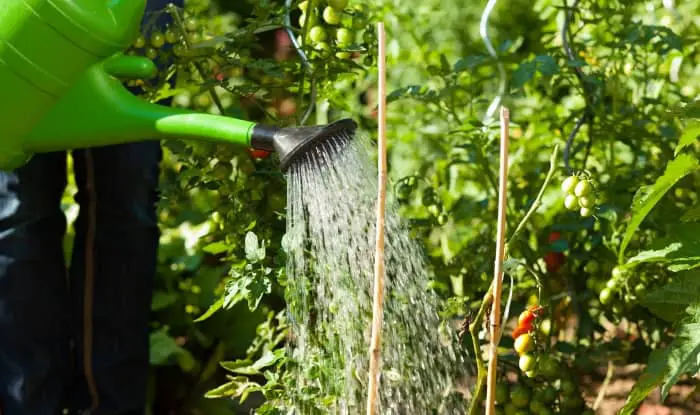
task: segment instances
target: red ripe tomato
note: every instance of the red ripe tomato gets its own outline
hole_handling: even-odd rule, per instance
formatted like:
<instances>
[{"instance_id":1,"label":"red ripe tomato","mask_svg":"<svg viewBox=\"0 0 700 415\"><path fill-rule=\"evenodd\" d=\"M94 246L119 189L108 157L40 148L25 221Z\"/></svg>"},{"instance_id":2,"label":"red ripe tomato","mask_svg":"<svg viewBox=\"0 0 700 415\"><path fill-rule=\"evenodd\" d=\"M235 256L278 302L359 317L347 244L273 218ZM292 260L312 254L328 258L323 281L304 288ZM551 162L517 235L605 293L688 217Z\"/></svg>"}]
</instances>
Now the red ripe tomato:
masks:
<instances>
[{"instance_id":1,"label":"red ripe tomato","mask_svg":"<svg viewBox=\"0 0 700 415\"><path fill-rule=\"evenodd\" d=\"M561 268L565 261L565 255L560 252L550 252L544 255L544 259L548 273L555 273Z\"/></svg>"},{"instance_id":2,"label":"red ripe tomato","mask_svg":"<svg viewBox=\"0 0 700 415\"><path fill-rule=\"evenodd\" d=\"M548 241L550 243L552 243L560 239L562 239L561 233L559 232L552 232L549 234Z\"/></svg>"},{"instance_id":3,"label":"red ripe tomato","mask_svg":"<svg viewBox=\"0 0 700 415\"><path fill-rule=\"evenodd\" d=\"M265 150L262 150L250 148L247 150L252 158L261 159L267 158L270 154L271 153Z\"/></svg>"}]
</instances>

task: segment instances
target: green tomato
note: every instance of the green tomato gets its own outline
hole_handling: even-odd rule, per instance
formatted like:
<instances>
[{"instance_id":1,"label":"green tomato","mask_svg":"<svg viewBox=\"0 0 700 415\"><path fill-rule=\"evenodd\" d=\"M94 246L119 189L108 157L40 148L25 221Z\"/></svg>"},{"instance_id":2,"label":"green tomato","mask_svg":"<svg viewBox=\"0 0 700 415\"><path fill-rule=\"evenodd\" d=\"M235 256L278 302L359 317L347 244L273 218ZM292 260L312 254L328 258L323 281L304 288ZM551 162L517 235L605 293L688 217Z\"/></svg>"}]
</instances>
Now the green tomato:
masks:
<instances>
[{"instance_id":1,"label":"green tomato","mask_svg":"<svg viewBox=\"0 0 700 415\"><path fill-rule=\"evenodd\" d=\"M618 287L618 280L613 277L613 278L607 281L606 286L609 290L613 291L617 289Z\"/></svg>"},{"instance_id":2,"label":"green tomato","mask_svg":"<svg viewBox=\"0 0 700 415\"><path fill-rule=\"evenodd\" d=\"M145 54L148 59L155 60L158 56L158 52L155 48L149 47L148 47L145 52Z\"/></svg>"},{"instance_id":3,"label":"green tomato","mask_svg":"<svg viewBox=\"0 0 700 415\"><path fill-rule=\"evenodd\" d=\"M606 288L605 288L600 291L599 298L600 303L604 305L608 305L612 302L613 298L613 295L610 289Z\"/></svg>"},{"instance_id":4,"label":"green tomato","mask_svg":"<svg viewBox=\"0 0 700 415\"><path fill-rule=\"evenodd\" d=\"M600 268L598 261L594 259L588 261L584 267L584 271L588 273L593 274L598 272Z\"/></svg>"},{"instance_id":5,"label":"green tomato","mask_svg":"<svg viewBox=\"0 0 700 415\"><path fill-rule=\"evenodd\" d=\"M593 212L593 210L589 208L582 207L581 209L580 207L580 215L583 217L588 217L592 216Z\"/></svg>"},{"instance_id":6,"label":"green tomato","mask_svg":"<svg viewBox=\"0 0 700 415\"><path fill-rule=\"evenodd\" d=\"M532 399L529 404L529 408L531 413L534 414L538 414L542 412L546 407L543 402L536 399Z\"/></svg>"},{"instance_id":7,"label":"green tomato","mask_svg":"<svg viewBox=\"0 0 700 415\"><path fill-rule=\"evenodd\" d=\"M151 37L151 44L154 48L158 48L162 47L165 43L165 38L163 34L159 32L154 32Z\"/></svg>"},{"instance_id":8,"label":"green tomato","mask_svg":"<svg viewBox=\"0 0 700 415\"><path fill-rule=\"evenodd\" d=\"M528 372L534 370L537 364L537 360L535 356L531 354L527 353L520 356L519 363L519 368L524 372Z\"/></svg>"},{"instance_id":9,"label":"green tomato","mask_svg":"<svg viewBox=\"0 0 700 415\"><path fill-rule=\"evenodd\" d=\"M626 275L626 271L622 268L618 266L617 266L613 268L611 274L614 279L621 279Z\"/></svg>"},{"instance_id":10,"label":"green tomato","mask_svg":"<svg viewBox=\"0 0 700 415\"><path fill-rule=\"evenodd\" d=\"M558 396L558 392L553 386L549 385L543 389L541 398L543 402L550 403L554 402L557 398Z\"/></svg>"},{"instance_id":11,"label":"green tomato","mask_svg":"<svg viewBox=\"0 0 700 415\"><path fill-rule=\"evenodd\" d=\"M133 46L136 48L142 48L145 46L146 42L145 38L141 35L139 35L135 40Z\"/></svg>"},{"instance_id":12,"label":"green tomato","mask_svg":"<svg viewBox=\"0 0 700 415\"><path fill-rule=\"evenodd\" d=\"M335 56L340 59L348 59L351 57L351 53L350 52L338 51L340 52L336 52Z\"/></svg>"},{"instance_id":13,"label":"green tomato","mask_svg":"<svg viewBox=\"0 0 700 415\"><path fill-rule=\"evenodd\" d=\"M214 177L220 180L224 180L229 179L233 171L233 165L229 162L218 162L213 169L213 173Z\"/></svg>"},{"instance_id":14,"label":"green tomato","mask_svg":"<svg viewBox=\"0 0 700 415\"><path fill-rule=\"evenodd\" d=\"M339 28L336 33L336 42L338 46L343 47L347 46L351 44L353 39L352 33L349 29L345 28Z\"/></svg>"},{"instance_id":15,"label":"green tomato","mask_svg":"<svg viewBox=\"0 0 700 415\"><path fill-rule=\"evenodd\" d=\"M168 43L173 44L177 42L178 40L178 36L177 32L170 28L165 31L165 39Z\"/></svg>"},{"instance_id":16,"label":"green tomato","mask_svg":"<svg viewBox=\"0 0 700 415\"><path fill-rule=\"evenodd\" d=\"M517 337L514 342L514 348L519 355L525 354L531 351L533 347L532 337L528 332Z\"/></svg>"},{"instance_id":17,"label":"green tomato","mask_svg":"<svg viewBox=\"0 0 700 415\"><path fill-rule=\"evenodd\" d=\"M343 10L347 6L348 0L328 0L328 2L329 6L337 10Z\"/></svg>"},{"instance_id":18,"label":"green tomato","mask_svg":"<svg viewBox=\"0 0 700 415\"><path fill-rule=\"evenodd\" d=\"M563 395L568 396L572 396L576 393L577 389L576 386L571 380L567 379L563 379L560 384L560 390Z\"/></svg>"},{"instance_id":19,"label":"green tomato","mask_svg":"<svg viewBox=\"0 0 700 415\"><path fill-rule=\"evenodd\" d=\"M564 201L564 205L567 209L571 210L575 210L579 208L578 203L578 199L575 195L571 194L567 195Z\"/></svg>"},{"instance_id":20,"label":"green tomato","mask_svg":"<svg viewBox=\"0 0 700 415\"><path fill-rule=\"evenodd\" d=\"M192 18L188 18L185 22L185 30L193 32L197 30L199 25L196 19Z\"/></svg>"},{"instance_id":21,"label":"green tomato","mask_svg":"<svg viewBox=\"0 0 700 415\"><path fill-rule=\"evenodd\" d=\"M584 180L577 183L574 189L574 193L577 197L588 196L590 193L592 188L590 182L586 180Z\"/></svg>"},{"instance_id":22,"label":"green tomato","mask_svg":"<svg viewBox=\"0 0 700 415\"><path fill-rule=\"evenodd\" d=\"M526 408L528 405L532 394L529 388L521 384L517 384L510 390L510 400L516 408Z\"/></svg>"},{"instance_id":23,"label":"green tomato","mask_svg":"<svg viewBox=\"0 0 700 415\"><path fill-rule=\"evenodd\" d=\"M507 403L503 408L505 414L508 415L514 415L518 413L518 408L512 403Z\"/></svg>"},{"instance_id":24,"label":"green tomato","mask_svg":"<svg viewBox=\"0 0 700 415\"><path fill-rule=\"evenodd\" d=\"M546 354L540 358L538 365L539 370L543 376L549 379L555 379L560 374L559 371L560 370L558 362L551 356Z\"/></svg>"},{"instance_id":25,"label":"green tomato","mask_svg":"<svg viewBox=\"0 0 700 415\"><path fill-rule=\"evenodd\" d=\"M578 200L579 206L582 208L588 208L588 209L592 208L595 204L595 200L593 197L589 196L580 196Z\"/></svg>"},{"instance_id":26,"label":"green tomato","mask_svg":"<svg viewBox=\"0 0 700 415\"><path fill-rule=\"evenodd\" d=\"M495 392L495 397L498 404L504 404L508 401L509 395L509 389L508 384L504 382L501 382L497 384Z\"/></svg>"},{"instance_id":27,"label":"green tomato","mask_svg":"<svg viewBox=\"0 0 700 415\"><path fill-rule=\"evenodd\" d=\"M341 16L335 8L328 6L323 10L322 16L324 21L330 25L335 25L339 24L341 20Z\"/></svg>"},{"instance_id":28,"label":"green tomato","mask_svg":"<svg viewBox=\"0 0 700 415\"><path fill-rule=\"evenodd\" d=\"M309 32L309 37L313 43L319 43L324 42L327 38L327 33L323 27L318 25L312 27Z\"/></svg>"},{"instance_id":29,"label":"green tomato","mask_svg":"<svg viewBox=\"0 0 700 415\"><path fill-rule=\"evenodd\" d=\"M579 181L577 177L575 176L569 176L562 182L561 189L564 194L573 194L575 188Z\"/></svg>"},{"instance_id":30,"label":"green tomato","mask_svg":"<svg viewBox=\"0 0 700 415\"><path fill-rule=\"evenodd\" d=\"M643 297L646 293L647 286L642 283L638 283L634 288L634 293L639 297Z\"/></svg>"}]
</instances>

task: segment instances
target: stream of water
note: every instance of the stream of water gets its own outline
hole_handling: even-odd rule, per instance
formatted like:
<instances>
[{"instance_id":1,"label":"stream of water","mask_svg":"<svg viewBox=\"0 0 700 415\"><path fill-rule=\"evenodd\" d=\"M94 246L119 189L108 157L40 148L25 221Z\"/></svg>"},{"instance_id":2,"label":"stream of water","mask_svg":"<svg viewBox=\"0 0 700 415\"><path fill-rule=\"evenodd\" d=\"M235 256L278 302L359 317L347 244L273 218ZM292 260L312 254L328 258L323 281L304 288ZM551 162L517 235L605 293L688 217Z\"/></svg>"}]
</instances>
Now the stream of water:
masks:
<instances>
[{"instance_id":1,"label":"stream of water","mask_svg":"<svg viewBox=\"0 0 700 415\"><path fill-rule=\"evenodd\" d=\"M296 363L296 412L301 415L317 413L304 398L315 393L326 397L329 403L324 413L364 415L367 390L368 352L372 315L372 294L375 248L377 169L372 157L368 139L361 136L354 138L340 135L313 150L289 168L286 248L288 252L288 304L294 335L290 353ZM467 366L457 344L455 330L442 325L438 313L439 298L428 288L429 276L419 243L411 237L392 200L388 197L386 212L384 323L382 333L379 413L392 415L457 414L464 412L465 402L455 391L455 385L464 374Z\"/></svg>"}]
</instances>

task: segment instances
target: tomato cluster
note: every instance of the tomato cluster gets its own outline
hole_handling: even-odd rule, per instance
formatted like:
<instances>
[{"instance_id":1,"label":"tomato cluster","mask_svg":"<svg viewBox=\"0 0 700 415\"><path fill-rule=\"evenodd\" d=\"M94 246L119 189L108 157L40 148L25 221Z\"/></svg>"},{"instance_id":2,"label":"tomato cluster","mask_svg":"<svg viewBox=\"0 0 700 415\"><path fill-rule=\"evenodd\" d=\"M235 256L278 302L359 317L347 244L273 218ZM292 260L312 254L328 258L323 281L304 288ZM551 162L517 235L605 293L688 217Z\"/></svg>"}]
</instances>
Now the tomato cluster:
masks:
<instances>
[{"instance_id":1,"label":"tomato cluster","mask_svg":"<svg viewBox=\"0 0 700 415\"><path fill-rule=\"evenodd\" d=\"M587 178L576 175L571 175L562 182L561 189L565 196L564 205L568 210L578 210L582 217L589 217L593 215L597 200L591 180Z\"/></svg>"},{"instance_id":2,"label":"tomato cluster","mask_svg":"<svg viewBox=\"0 0 700 415\"><path fill-rule=\"evenodd\" d=\"M326 2L315 2L306 0L299 3L298 7L302 12L299 18L299 26L303 29L308 23L309 27L306 36L316 55L323 57L329 57L333 52L338 59L350 59L353 55L353 51L357 48L353 47L357 40L358 31L366 27L367 23L366 9L361 5L355 5L349 9L347 0L330 0ZM304 44L304 36L304 29L298 39L299 44Z\"/></svg>"},{"instance_id":3,"label":"tomato cluster","mask_svg":"<svg viewBox=\"0 0 700 415\"><path fill-rule=\"evenodd\" d=\"M542 310L542 306L534 305L529 307L520 314L518 319L518 323L512 334L514 341L514 347L519 356L519 368L529 377L534 377L536 374L535 370L537 365L537 359L532 352L534 348L534 343L532 333L535 320Z\"/></svg>"}]
</instances>

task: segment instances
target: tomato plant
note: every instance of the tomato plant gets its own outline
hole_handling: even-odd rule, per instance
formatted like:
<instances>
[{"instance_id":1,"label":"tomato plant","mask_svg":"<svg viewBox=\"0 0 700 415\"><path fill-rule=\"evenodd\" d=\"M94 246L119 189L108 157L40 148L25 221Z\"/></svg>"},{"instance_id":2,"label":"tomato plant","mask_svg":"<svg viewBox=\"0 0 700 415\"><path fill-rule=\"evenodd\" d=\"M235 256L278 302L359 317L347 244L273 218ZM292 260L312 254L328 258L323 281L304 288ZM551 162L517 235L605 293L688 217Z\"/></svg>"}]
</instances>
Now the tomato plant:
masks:
<instances>
[{"instance_id":1,"label":"tomato plant","mask_svg":"<svg viewBox=\"0 0 700 415\"><path fill-rule=\"evenodd\" d=\"M630 414L659 386L664 399L697 374L698 324L700 320L698 170L698 136L700 132L697 6L690 2L603 1L571 2L514 0L493 9L488 30L495 54L488 53L478 28L484 4L447 0L362 2L358 0L294 1L289 11L282 2L232 2L191 0L185 10L165 9L178 18L163 31L141 33L128 52L168 63L156 77L128 82L152 102L171 97L175 106L278 125L318 124L351 116L372 139L376 125L376 20L386 21L388 45L388 124L390 191L415 240L421 243L433 277L429 285L444 299L440 314L448 324L466 323L463 345L472 355L471 370L477 372L488 335L485 312L494 264L498 181L498 124L486 115L492 99L499 94L512 113L508 196L508 248L504 284L511 313L502 325L509 334L502 337L496 402L499 413L590 413L609 366L645 365L619 413ZM285 182L274 154L201 142L171 141L164 144L160 213L163 234L153 307L151 361L154 367L154 413L167 413L175 407L183 413L227 414L254 409L259 414L279 413L290 403L292 388L284 370L294 363L285 352L290 323L285 318ZM330 397L317 390L307 390L302 398L322 414ZM477 412L485 394L471 383L475 398L465 404L465 412ZM309 65L301 61L291 39L301 44ZM284 28L286 12L290 12L292 38ZM309 373L324 373L321 361Z\"/></svg>"}]
</instances>

